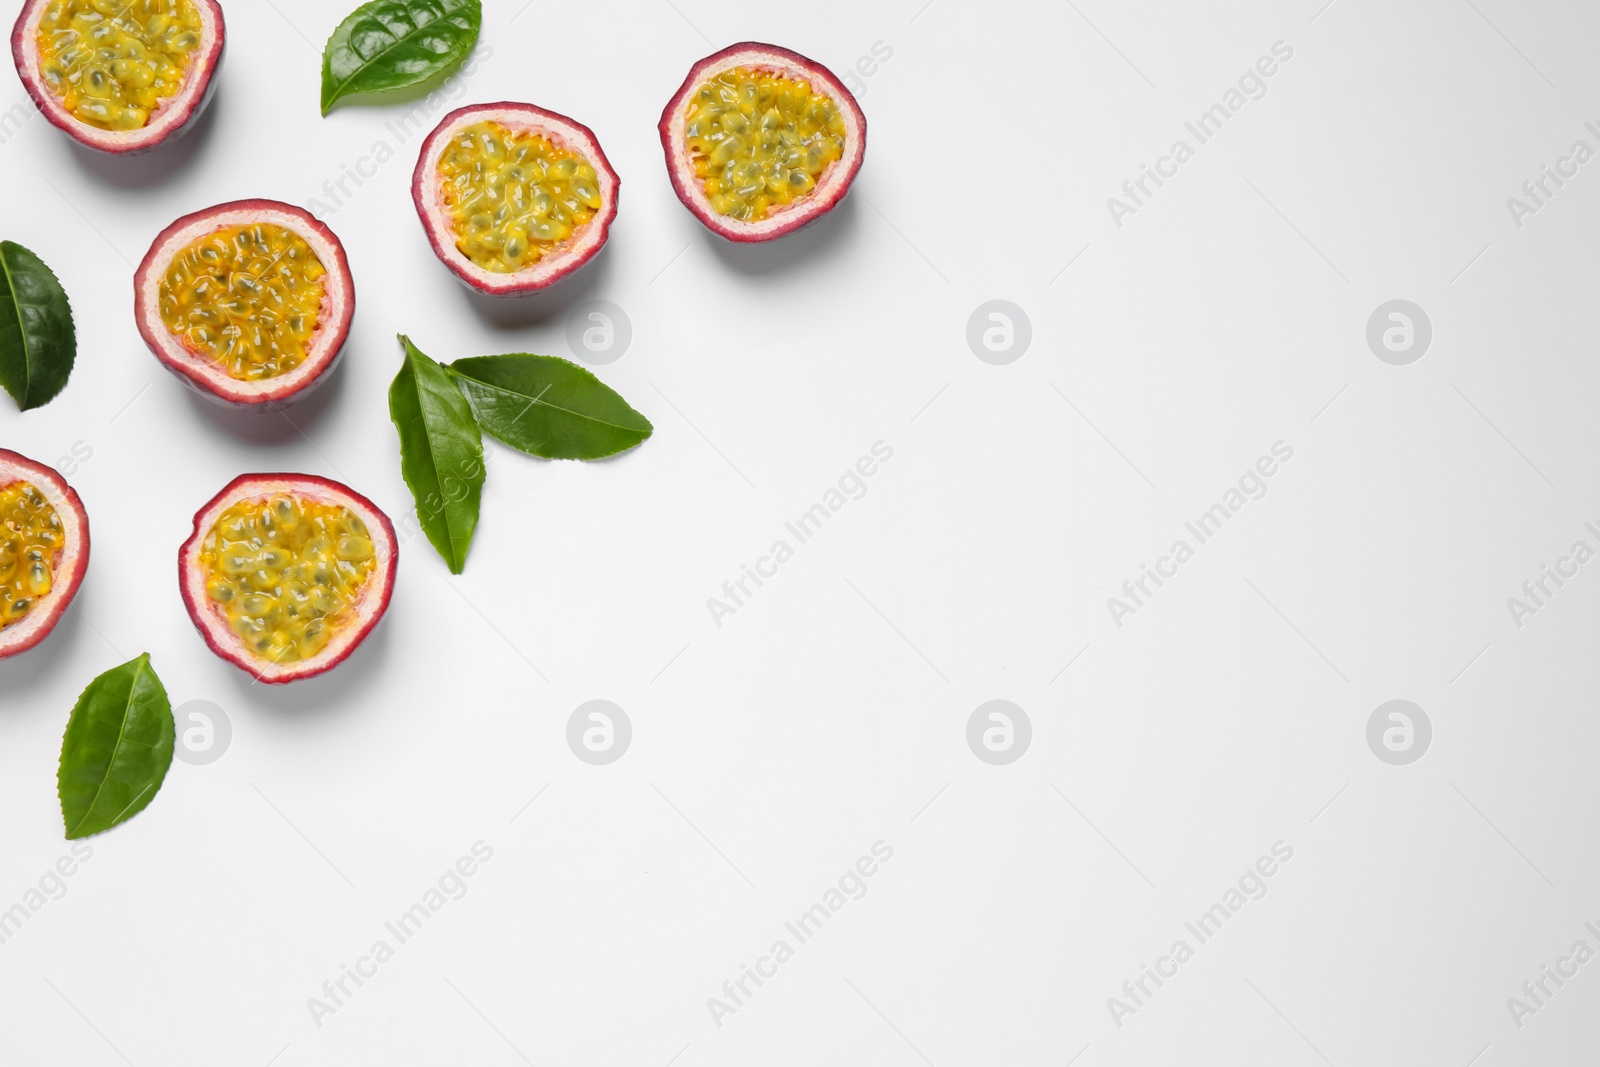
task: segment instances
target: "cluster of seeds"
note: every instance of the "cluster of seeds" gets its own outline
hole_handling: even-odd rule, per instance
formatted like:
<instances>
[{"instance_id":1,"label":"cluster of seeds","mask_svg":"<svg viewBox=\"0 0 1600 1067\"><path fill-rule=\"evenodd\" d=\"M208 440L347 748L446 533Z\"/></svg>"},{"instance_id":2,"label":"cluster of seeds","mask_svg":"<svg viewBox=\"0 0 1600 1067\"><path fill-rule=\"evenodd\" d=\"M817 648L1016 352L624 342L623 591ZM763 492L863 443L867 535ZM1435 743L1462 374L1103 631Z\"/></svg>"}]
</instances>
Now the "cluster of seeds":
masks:
<instances>
[{"instance_id":1,"label":"cluster of seeds","mask_svg":"<svg viewBox=\"0 0 1600 1067\"><path fill-rule=\"evenodd\" d=\"M201 44L201 16L192 0L51 0L39 21L38 42L43 77L50 89L75 118L100 129L124 131L143 128L161 101L179 92L190 54Z\"/></svg>"},{"instance_id":2,"label":"cluster of seeds","mask_svg":"<svg viewBox=\"0 0 1600 1067\"><path fill-rule=\"evenodd\" d=\"M167 328L197 354L220 362L234 379L249 381L276 378L303 363L323 299L325 267L303 238L295 232L268 222L221 229L192 242L172 259L159 285L160 315Z\"/></svg>"},{"instance_id":3,"label":"cluster of seeds","mask_svg":"<svg viewBox=\"0 0 1600 1067\"><path fill-rule=\"evenodd\" d=\"M693 166L714 211L742 221L762 221L773 207L785 205L811 192L825 168L843 156L846 128L842 114L830 96L812 91L808 83L781 75L735 67L704 83L689 101L685 135Z\"/></svg>"},{"instance_id":4,"label":"cluster of seeds","mask_svg":"<svg viewBox=\"0 0 1600 1067\"><path fill-rule=\"evenodd\" d=\"M582 156L531 131L514 131L496 122L478 122L457 131L439 159L444 204L452 218L459 250L479 267L499 273L513 273L536 263L553 247L581 229L603 205L596 171Z\"/></svg>"},{"instance_id":5,"label":"cluster of seeds","mask_svg":"<svg viewBox=\"0 0 1600 1067\"><path fill-rule=\"evenodd\" d=\"M346 507L277 494L268 499L240 501L223 512L201 546L200 561L207 575L206 596L223 609L232 630L257 657L281 665L311 659L324 649L333 635L354 617L354 601L375 570L375 548L364 522Z\"/></svg>"},{"instance_id":6,"label":"cluster of seeds","mask_svg":"<svg viewBox=\"0 0 1600 1067\"><path fill-rule=\"evenodd\" d=\"M18 622L31 611L38 599L47 595L52 589L56 557L65 544L65 535L60 518L43 494L33 485L18 480L0 489L0 629Z\"/></svg>"}]
</instances>

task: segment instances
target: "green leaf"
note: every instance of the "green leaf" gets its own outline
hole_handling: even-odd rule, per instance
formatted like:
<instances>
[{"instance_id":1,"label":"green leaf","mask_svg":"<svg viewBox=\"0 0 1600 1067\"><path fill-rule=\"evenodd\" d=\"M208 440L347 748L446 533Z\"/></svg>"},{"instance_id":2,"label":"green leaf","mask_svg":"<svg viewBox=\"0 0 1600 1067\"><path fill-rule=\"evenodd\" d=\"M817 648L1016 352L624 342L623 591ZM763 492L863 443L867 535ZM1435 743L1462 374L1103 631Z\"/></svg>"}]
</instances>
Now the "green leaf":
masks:
<instances>
[{"instance_id":1,"label":"green leaf","mask_svg":"<svg viewBox=\"0 0 1600 1067\"><path fill-rule=\"evenodd\" d=\"M481 433L471 409L445 369L417 349L403 334L400 339L406 359L389 392L390 412L400 436L402 474L415 499L418 518L428 538L456 575L462 572L478 519L485 474Z\"/></svg>"},{"instance_id":2,"label":"green leaf","mask_svg":"<svg viewBox=\"0 0 1600 1067\"><path fill-rule=\"evenodd\" d=\"M53 399L65 386L74 365L76 350L75 330L69 301L54 273L33 252L13 242L0 240L0 334L0 385L12 396L22 410L39 407Z\"/></svg>"},{"instance_id":3,"label":"green leaf","mask_svg":"<svg viewBox=\"0 0 1600 1067\"><path fill-rule=\"evenodd\" d=\"M145 809L160 788L173 758L175 729L168 695L151 666L148 653L103 674L90 683L73 708L63 740L58 776L58 791L68 840L102 833Z\"/></svg>"},{"instance_id":4,"label":"green leaf","mask_svg":"<svg viewBox=\"0 0 1600 1067\"><path fill-rule=\"evenodd\" d=\"M447 369L461 385L482 428L512 447L544 458L594 460L633 448L653 434L653 424L588 370L560 357L529 354L509 354L467 358L455 361Z\"/></svg>"},{"instance_id":5,"label":"green leaf","mask_svg":"<svg viewBox=\"0 0 1600 1067\"><path fill-rule=\"evenodd\" d=\"M482 22L481 0L373 0L356 9L335 30L324 47L321 110L325 116L340 98L352 94L382 92L423 83L453 68L470 53L477 40Z\"/></svg>"}]
</instances>

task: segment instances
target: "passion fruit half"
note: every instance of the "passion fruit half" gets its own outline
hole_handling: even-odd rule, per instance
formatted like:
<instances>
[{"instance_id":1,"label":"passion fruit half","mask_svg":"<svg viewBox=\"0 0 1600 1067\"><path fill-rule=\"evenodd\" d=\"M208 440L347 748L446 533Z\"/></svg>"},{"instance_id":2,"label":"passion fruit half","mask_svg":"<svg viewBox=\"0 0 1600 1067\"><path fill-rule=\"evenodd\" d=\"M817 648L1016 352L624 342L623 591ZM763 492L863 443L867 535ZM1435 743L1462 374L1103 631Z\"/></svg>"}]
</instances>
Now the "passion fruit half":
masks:
<instances>
[{"instance_id":1,"label":"passion fruit half","mask_svg":"<svg viewBox=\"0 0 1600 1067\"><path fill-rule=\"evenodd\" d=\"M696 63L664 110L658 127L672 184L680 200L711 231L734 242L760 242L784 236L820 218L843 200L865 156L866 119L852 94L825 66L783 47L746 41L729 47Z\"/></svg>"},{"instance_id":2,"label":"passion fruit half","mask_svg":"<svg viewBox=\"0 0 1600 1067\"><path fill-rule=\"evenodd\" d=\"M208 104L225 42L224 14L216 0L26 0L14 26L11 43L15 67L37 109L52 123L83 144L115 155L148 151L186 129Z\"/></svg>"},{"instance_id":3,"label":"passion fruit half","mask_svg":"<svg viewBox=\"0 0 1600 1067\"><path fill-rule=\"evenodd\" d=\"M591 130L569 118L526 103L503 102L465 106L447 115L424 142L413 176L413 200L435 255L469 286L488 295L520 295L550 287L587 263L604 245L617 212L620 181Z\"/></svg>"},{"instance_id":4,"label":"passion fruit half","mask_svg":"<svg viewBox=\"0 0 1600 1067\"><path fill-rule=\"evenodd\" d=\"M342 354L354 312L354 285L343 246L332 231L304 210L278 201L256 199L226 203L179 218L156 238L135 274L135 315L142 338L164 366L204 395L238 407L262 410L300 398L326 380Z\"/></svg>"},{"instance_id":5,"label":"passion fruit half","mask_svg":"<svg viewBox=\"0 0 1600 1067\"><path fill-rule=\"evenodd\" d=\"M210 650L265 683L286 683L321 674L342 663L382 619L391 598L397 569L398 543L391 520L369 500L341 483L308 474L248 474L235 479L195 515L193 534L179 550L179 580L183 602Z\"/></svg>"},{"instance_id":6,"label":"passion fruit half","mask_svg":"<svg viewBox=\"0 0 1600 1067\"><path fill-rule=\"evenodd\" d=\"M0 660L24 652L43 641L59 621L77 593L87 569L90 547L88 517L78 496L57 471L12 451L0 449Z\"/></svg>"}]
</instances>

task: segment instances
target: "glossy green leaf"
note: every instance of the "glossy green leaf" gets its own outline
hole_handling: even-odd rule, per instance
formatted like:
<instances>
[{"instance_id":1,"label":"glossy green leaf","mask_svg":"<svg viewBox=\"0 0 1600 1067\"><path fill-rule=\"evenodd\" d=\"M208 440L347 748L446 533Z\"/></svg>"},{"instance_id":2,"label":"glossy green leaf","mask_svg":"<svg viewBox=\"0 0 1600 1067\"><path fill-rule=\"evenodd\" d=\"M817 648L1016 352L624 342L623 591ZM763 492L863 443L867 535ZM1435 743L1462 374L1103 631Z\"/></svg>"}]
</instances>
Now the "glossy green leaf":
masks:
<instances>
[{"instance_id":1,"label":"glossy green leaf","mask_svg":"<svg viewBox=\"0 0 1600 1067\"><path fill-rule=\"evenodd\" d=\"M145 809L161 787L173 758L175 729L169 699L146 654L141 656L98 677L85 690L72 710L63 741L58 774L58 791L68 840L102 833Z\"/></svg>"},{"instance_id":2,"label":"glossy green leaf","mask_svg":"<svg viewBox=\"0 0 1600 1067\"><path fill-rule=\"evenodd\" d=\"M339 99L347 95L387 91L420 84L453 68L469 54L477 41L482 19L480 0L373 0L356 9L335 30L324 47L321 110L325 116Z\"/></svg>"},{"instance_id":3,"label":"glossy green leaf","mask_svg":"<svg viewBox=\"0 0 1600 1067\"><path fill-rule=\"evenodd\" d=\"M481 434L470 407L446 370L401 335L405 361L389 392L390 411L400 436L402 474L415 499L418 518L427 537L456 575L462 572L478 519L485 472Z\"/></svg>"},{"instance_id":4,"label":"glossy green leaf","mask_svg":"<svg viewBox=\"0 0 1600 1067\"><path fill-rule=\"evenodd\" d=\"M22 410L38 407L53 399L65 387L73 367L76 351L75 330L69 301L54 273L33 252L13 242L0 240L0 385L11 395Z\"/></svg>"},{"instance_id":5,"label":"glossy green leaf","mask_svg":"<svg viewBox=\"0 0 1600 1067\"><path fill-rule=\"evenodd\" d=\"M594 460L633 448L653 434L653 424L588 370L560 357L529 354L510 354L460 359L447 368L461 385L483 430L517 449L545 458Z\"/></svg>"}]
</instances>

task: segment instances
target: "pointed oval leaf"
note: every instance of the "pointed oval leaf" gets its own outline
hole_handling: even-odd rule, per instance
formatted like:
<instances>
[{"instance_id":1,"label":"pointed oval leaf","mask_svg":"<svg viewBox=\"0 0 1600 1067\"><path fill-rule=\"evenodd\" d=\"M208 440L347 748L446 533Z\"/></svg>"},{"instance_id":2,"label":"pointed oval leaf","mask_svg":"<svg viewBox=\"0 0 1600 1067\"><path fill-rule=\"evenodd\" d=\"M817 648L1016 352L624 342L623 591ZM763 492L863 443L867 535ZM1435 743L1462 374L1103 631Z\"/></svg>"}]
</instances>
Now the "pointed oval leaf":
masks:
<instances>
[{"instance_id":1,"label":"pointed oval leaf","mask_svg":"<svg viewBox=\"0 0 1600 1067\"><path fill-rule=\"evenodd\" d=\"M530 354L509 354L467 358L455 361L448 369L461 385L483 430L513 447L543 458L594 460L633 448L653 434L653 424L588 370L560 357Z\"/></svg>"},{"instance_id":2,"label":"pointed oval leaf","mask_svg":"<svg viewBox=\"0 0 1600 1067\"><path fill-rule=\"evenodd\" d=\"M325 116L339 99L347 95L386 91L422 83L454 67L470 53L478 38L482 19L480 0L374 0L359 7L336 28L324 48L321 109Z\"/></svg>"},{"instance_id":3,"label":"pointed oval leaf","mask_svg":"<svg viewBox=\"0 0 1600 1067\"><path fill-rule=\"evenodd\" d=\"M73 708L63 740L58 773L58 791L68 840L102 833L145 809L161 787L173 758L175 729L168 695L152 667L147 653L103 674L90 683Z\"/></svg>"},{"instance_id":4,"label":"pointed oval leaf","mask_svg":"<svg viewBox=\"0 0 1600 1067\"><path fill-rule=\"evenodd\" d=\"M402 474L415 499L418 518L427 537L455 574L462 572L477 523L485 474L481 434L469 405L445 369L401 336L405 360L389 391L391 417L400 435Z\"/></svg>"},{"instance_id":5,"label":"pointed oval leaf","mask_svg":"<svg viewBox=\"0 0 1600 1067\"><path fill-rule=\"evenodd\" d=\"M29 249L10 241L0 241L0 385L12 396L22 411L38 407L53 399L65 387L73 367L76 351L75 329L68 297L53 272Z\"/></svg>"}]
</instances>

